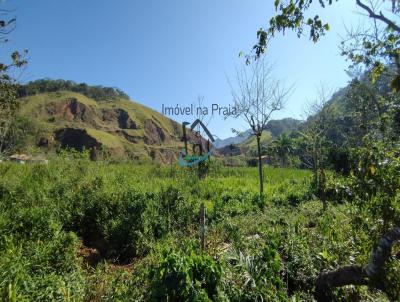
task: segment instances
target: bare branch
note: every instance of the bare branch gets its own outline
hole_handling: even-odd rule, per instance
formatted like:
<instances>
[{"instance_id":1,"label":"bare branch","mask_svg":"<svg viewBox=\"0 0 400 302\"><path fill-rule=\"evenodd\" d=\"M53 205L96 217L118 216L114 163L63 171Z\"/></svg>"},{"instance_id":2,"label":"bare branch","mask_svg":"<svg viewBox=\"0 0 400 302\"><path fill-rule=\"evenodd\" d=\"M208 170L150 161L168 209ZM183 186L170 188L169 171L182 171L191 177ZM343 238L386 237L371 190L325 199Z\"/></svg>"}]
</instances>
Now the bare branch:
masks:
<instances>
[{"instance_id":1,"label":"bare branch","mask_svg":"<svg viewBox=\"0 0 400 302\"><path fill-rule=\"evenodd\" d=\"M231 87L233 100L237 113L235 117L242 117L251 129L253 134L256 138L257 144L258 162L260 182L260 194L263 194L263 178L261 154L261 137L267 123L274 112L282 109L290 90L286 89L279 81L273 79L272 74L272 67L265 60L265 58L260 58L253 63L236 70L236 88Z\"/></svg>"},{"instance_id":2,"label":"bare branch","mask_svg":"<svg viewBox=\"0 0 400 302\"><path fill-rule=\"evenodd\" d=\"M356 0L356 4L367 12L371 18L379 20L386 24L387 26L398 33L400 33L400 27L395 23L384 15L381 10L379 13L375 13L374 10L360 0Z\"/></svg>"}]
</instances>

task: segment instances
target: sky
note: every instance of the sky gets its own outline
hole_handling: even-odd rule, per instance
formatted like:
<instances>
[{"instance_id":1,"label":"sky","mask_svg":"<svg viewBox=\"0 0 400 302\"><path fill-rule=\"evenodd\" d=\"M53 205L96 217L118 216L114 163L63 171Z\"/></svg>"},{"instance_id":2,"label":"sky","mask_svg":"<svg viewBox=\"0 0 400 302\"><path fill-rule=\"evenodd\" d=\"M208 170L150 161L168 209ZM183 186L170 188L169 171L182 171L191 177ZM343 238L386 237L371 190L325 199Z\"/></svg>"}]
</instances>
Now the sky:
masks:
<instances>
[{"instance_id":1,"label":"sky","mask_svg":"<svg viewBox=\"0 0 400 302\"><path fill-rule=\"evenodd\" d=\"M232 104L231 89L227 79L234 80L235 69L244 64L244 59L238 56L241 51L249 54L256 41L256 31L265 25L274 13L273 0L75 0L6 0L4 5L14 9L12 14L17 16L17 27L9 37L10 41L0 47L0 59L4 61L12 50L29 49L29 64L19 79L22 83L42 78L63 79L95 85L118 87L127 93L131 99L161 112L163 106L185 107L197 102L198 95L204 96L204 105L210 108L212 103L222 107ZM316 97L318 85L323 84L333 91L346 85L349 79L345 71L347 63L340 53L338 46L345 32L344 25L357 24L362 17L355 12L355 1L343 0L325 9L320 8L316 2L310 14L319 14L323 20L330 24L331 31L315 45L305 36L300 39L290 32L273 40L267 54L268 61L274 64L274 77L295 88L286 102L285 109L273 115L273 120L287 117L304 118L305 105ZM239 120L225 118L215 113L209 124L210 131L219 138L225 138L233 135L230 129L247 130L245 124ZM184 116L169 116L180 122L186 120L191 121L192 117Z\"/></svg>"}]
</instances>

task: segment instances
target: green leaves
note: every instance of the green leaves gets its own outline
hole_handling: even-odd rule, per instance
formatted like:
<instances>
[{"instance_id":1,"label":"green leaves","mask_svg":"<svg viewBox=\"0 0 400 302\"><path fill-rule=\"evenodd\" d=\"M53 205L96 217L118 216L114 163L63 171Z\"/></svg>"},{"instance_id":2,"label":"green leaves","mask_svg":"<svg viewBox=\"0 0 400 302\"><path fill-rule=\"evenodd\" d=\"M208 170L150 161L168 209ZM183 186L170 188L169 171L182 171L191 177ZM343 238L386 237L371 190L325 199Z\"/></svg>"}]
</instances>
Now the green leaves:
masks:
<instances>
[{"instance_id":1,"label":"green leaves","mask_svg":"<svg viewBox=\"0 0 400 302\"><path fill-rule=\"evenodd\" d=\"M220 264L216 262L209 256L202 254L198 254L193 250L185 254L171 250L163 252L164 259L157 265L152 268L150 272L151 280L151 300L156 301L214 301L218 298L221 284L222 272L222 268Z\"/></svg>"},{"instance_id":2,"label":"green leaves","mask_svg":"<svg viewBox=\"0 0 400 302\"><path fill-rule=\"evenodd\" d=\"M282 3L280 0L275 0L274 4L277 14L269 20L269 29L262 29L257 32L258 43L252 47L258 57L264 53L268 46L268 41L278 33L285 33L286 30L291 30L295 32L299 38L307 26L310 33L310 39L316 42L329 30L329 25L322 23L318 16L310 17L306 18L306 12L312 3L312 0L287 1ZM324 7L326 1L320 0L320 5ZM332 4L331 0L327 3Z\"/></svg>"}]
</instances>

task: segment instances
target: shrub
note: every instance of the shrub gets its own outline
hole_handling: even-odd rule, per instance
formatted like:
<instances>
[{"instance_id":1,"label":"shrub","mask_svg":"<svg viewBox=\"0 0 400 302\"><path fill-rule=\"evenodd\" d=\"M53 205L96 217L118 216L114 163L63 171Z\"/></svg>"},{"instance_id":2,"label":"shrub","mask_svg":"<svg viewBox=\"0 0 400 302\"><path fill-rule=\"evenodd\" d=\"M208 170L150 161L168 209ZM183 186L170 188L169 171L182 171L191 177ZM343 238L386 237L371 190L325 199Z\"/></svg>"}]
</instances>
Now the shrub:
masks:
<instances>
[{"instance_id":1,"label":"shrub","mask_svg":"<svg viewBox=\"0 0 400 302\"><path fill-rule=\"evenodd\" d=\"M226 294L230 301L287 301L286 288L282 278L282 273L283 269L280 256L277 250L278 246L276 240L269 240L261 250L256 250L251 253L244 253L240 251L235 251L226 258L227 262L227 266L230 272L225 274L226 278L224 279Z\"/></svg>"},{"instance_id":2,"label":"shrub","mask_svg":"<svg viewBox=\"0 0 400 302\"><path fill-rule=\"evenodd\" d=\"M222 273L222 269L221 265L210 257L204 254L197 254L193 251L188 254L183 254L179 252L171 251L165 251L160 263L151 269L150 273L151 283L151 300L156 301L219 301L221 295L220 290Z\"/></svg>"},{"instance_id":3,"label":"shrub","mask_svg":"<svg viewBox=\"0 0 400 302\"><path fill-rule=\"evenodd\" d=\"M79 242L77 238L74 234L70 233L59 232L51 240L39 241L20 241L10 237L4 238L2 248L0 252L0 296L3 301L55 301L80 300L83 295L84 287L84 279L83 272L80 267L80 263L76 259L76 255Z\"/></svg>"}]
</instances>

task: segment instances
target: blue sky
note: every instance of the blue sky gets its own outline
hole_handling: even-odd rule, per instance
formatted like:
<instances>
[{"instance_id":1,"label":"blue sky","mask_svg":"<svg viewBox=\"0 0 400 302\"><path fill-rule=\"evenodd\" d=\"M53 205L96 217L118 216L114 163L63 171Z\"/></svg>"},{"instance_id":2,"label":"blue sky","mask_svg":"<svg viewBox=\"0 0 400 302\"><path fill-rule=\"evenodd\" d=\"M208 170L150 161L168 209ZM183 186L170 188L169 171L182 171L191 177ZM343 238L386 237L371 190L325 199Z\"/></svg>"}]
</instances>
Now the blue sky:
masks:
<instances>
[{"instance_id":1,"label":"blue sky","mask_svg":"<svg viewBox=\"0 0 400 302\"><path fill-rule=\"evenodd\" d=\"M41 78L67 79L95 85L116 86L128 93L132 99L161 112L162 103L166 106L183 106L195 103L198 95L204 96L206 105L215 103L221 106L231 104L231 96L227 77L233 77L235 68L244 63L244 59L237 57L240 51L249 52L256 41L256 30L265 25L274 12L272 0L92 0L8 0L8 6L16 9L14 13L18 18L17 28L10 37L10 42L0 48L0 59L4 59L13 49L29 49L29 64L21 79L24 82ZM333 90L345 86L349 79L344 71L347 65L344 59L339 54L340 35L344 34L344 24L357 23L360 16L354 13L354 1L343 0L326 9L322 9L315 5L314 12L330 23L332 31L317 44L313 44L307 37L300 39L289 33L274 40L268 53L268 59L275 64L275 76L286 81L288 85L295 84L295 89L287 103L286 109L276 114L273 118L291 117L300 118L307 100L312 100L316 94L316 87L322 82ZM225 120L219 116L214 116L209 126L214 135L224 138L232 135L231 128L246 130L245 124L235 120ZM178 122L184 119L174 117Z\"/></svg>"}]
</instances>

